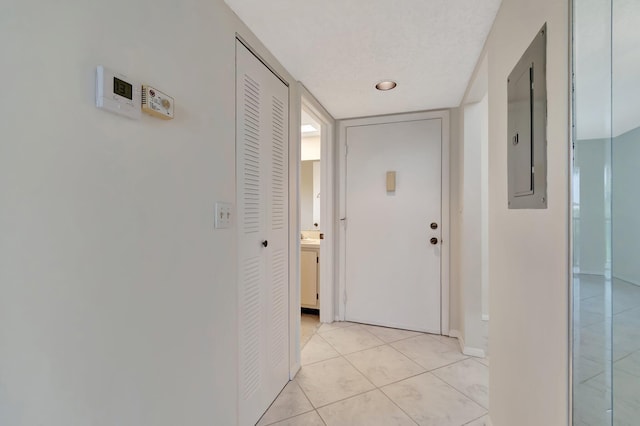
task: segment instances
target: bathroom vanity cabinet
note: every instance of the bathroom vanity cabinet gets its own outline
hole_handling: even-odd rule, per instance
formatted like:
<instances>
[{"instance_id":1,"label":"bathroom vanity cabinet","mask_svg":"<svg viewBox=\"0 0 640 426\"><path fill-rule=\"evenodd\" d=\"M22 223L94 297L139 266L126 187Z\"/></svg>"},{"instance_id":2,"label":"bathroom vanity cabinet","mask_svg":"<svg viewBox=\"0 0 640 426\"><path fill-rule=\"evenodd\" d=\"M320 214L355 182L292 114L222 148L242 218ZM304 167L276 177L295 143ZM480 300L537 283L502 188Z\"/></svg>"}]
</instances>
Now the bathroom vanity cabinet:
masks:
<instances>
[{"instance_id":1,"label":"bathroom vanity cabinet","mask_svg":"<svg viewBox=\"0 0 640 426\"><path fill-rule=\"evenodd\" d=\"M304 244L303 242L301 249L301 307L315 309L319 309L319 291L318 287L319 281L319 244Z\"/></svg>"}]
</instances>

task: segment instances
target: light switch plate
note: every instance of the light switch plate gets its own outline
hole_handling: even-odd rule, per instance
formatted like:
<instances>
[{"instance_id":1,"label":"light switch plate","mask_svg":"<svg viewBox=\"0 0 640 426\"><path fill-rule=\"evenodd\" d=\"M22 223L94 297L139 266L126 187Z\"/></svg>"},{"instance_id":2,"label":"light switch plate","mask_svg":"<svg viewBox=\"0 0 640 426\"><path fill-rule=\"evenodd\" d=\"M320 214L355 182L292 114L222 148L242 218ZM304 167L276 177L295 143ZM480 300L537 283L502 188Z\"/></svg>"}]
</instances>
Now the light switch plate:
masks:
<instances>
[{"instance_id":1,"label":"light switch plate","mask_svg":"<svg viewBox=\"0 0 640 426\"><path fill-rule=\"evenodd\" d=\"M214 227L217 229L226 229L231 227L232 215L232 207L231 203L223 202L215 202L215 220Z\"/></svg>"}]
</instances>

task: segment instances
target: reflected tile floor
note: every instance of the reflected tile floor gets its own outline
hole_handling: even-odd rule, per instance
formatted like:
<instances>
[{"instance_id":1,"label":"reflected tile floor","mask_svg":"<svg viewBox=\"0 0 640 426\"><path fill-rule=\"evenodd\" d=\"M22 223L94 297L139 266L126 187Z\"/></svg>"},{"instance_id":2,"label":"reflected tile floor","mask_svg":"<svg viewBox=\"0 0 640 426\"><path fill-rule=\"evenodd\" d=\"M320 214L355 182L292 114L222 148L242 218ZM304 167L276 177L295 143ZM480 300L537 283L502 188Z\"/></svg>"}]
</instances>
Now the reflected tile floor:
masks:
<instances>
[{"instance_id":1,"label":"reflected tile floor","mask_svg":"<svg viewBox=\"0 0 640 426\"><path fill-rule=\"evenodd\" d=\"M307 338L301 354L302 367L293 381L289 383L259 421L259 426L274 425L380 426L399 425L452 426L483 426L487 424L488 400L488 360L468 357L461 353L456 339L409 331L345 322L335 322L312 329L315 333Z\"/></svg>"},{"instance_id":2,"label":"reflected tile floor","mask_svg":"<svg viewBox=\"0 0 640 426\"><path fill-rule=\"evenodd\" d=\"M574 417L576 426L600 426L605 425L626 426L637 425L640 414L640 346L640 287L618 279L613 279L610 297L607 295L604 277L595 275L577 274L575 278L574 305L579 308L574 315ZM613 422L611 410L612 395L613 397Z\"/></svg>"}]
</instances>

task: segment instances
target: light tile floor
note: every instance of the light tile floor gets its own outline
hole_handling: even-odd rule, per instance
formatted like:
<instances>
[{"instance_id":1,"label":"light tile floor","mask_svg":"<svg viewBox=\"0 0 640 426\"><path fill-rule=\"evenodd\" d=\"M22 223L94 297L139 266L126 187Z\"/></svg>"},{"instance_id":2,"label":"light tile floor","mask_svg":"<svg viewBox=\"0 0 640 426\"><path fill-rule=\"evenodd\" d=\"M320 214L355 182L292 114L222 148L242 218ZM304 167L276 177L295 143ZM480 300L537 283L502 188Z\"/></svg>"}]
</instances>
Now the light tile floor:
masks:
<instances>
[{"instance_id":1,"label":"light tile floor","mask_svg":"<svg viewBox=\"0 0 640 426\"><path fill-rule=\"evenodd\" d=\"M640 287L617 279L613 280L610 291L606 289L605 281L603 276L578 274L574 280L574 306L578 307L574 315L574 425L579 426L631 426L640 424L640 356Z\"/></svg>"},{"instance_id":2,"label":"light tile floor","mask_svg":"<svg viewBox=\"0 0 640 426\"><path fill-rule=\"evenodd\" d=\"M456 339L409 331L344 322L336 322L331 324L322 324L303 347L301 357L302 367L294 380L289 383L260 420L258 425L388 426L393 425L459 426L485 426L487 419L488 406L488 360L471 358L461 353Z\"/></svg>"},{"instance_id":3,"label":"light tile floor","mask_svg":"<svg viewBox=\"0 0 640 426\"><path fill-rule=\"evenodd\" d=\"M320 325L319 320L319 314L301 313L301 330L300 345L301 349L304 347Z\"/></svg>"}]
</instances>

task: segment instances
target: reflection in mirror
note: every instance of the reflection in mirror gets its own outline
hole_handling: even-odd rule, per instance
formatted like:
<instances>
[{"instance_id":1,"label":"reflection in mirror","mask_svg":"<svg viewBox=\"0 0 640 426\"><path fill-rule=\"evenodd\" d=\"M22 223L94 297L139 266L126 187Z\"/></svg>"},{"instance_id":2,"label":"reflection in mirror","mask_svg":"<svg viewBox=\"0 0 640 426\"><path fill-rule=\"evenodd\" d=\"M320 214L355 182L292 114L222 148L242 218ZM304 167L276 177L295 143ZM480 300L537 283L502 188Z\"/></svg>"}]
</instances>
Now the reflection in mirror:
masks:
<instances>
[{"instance_id":1,"label":"reflection in mirror","mask_svg":"<svg viewBox=\"0 0 640 426\"><path fill-rule=\"evenodd\" d=\"M320 161L309 161L302 161L301 168L301 230L320 230Z\"/></svg>"},{"instance_id":2,"label":"reflection in mirror","mask_svg":"<svg viewBox=\"0 0 640 426\"><path fill-rule=\"evenodd\" d=\"M321 126L303 107L301 117L302 122L301 155L300 197L301 207L301 231L320 231L320 170L321 148Z\"/></svg>"},{"instance_id":3,"label":"reflection in mirror","mask_svg":"<svg viewBox=\"0 0 640 426\"><path fill-rule=\"evenodd\" d=\"M640 260L640 200L637 189L640 176L640 110L637 105L640 94L640 86L635 81L640 73L640 52L637 41L637 29L640 25L640 2L627 0L574 0L574 52L575 96L573 107L575 121L572 193L574 265L573 286L573 425L636 425L640 416Z\"/></svg>"}]
</instances>

